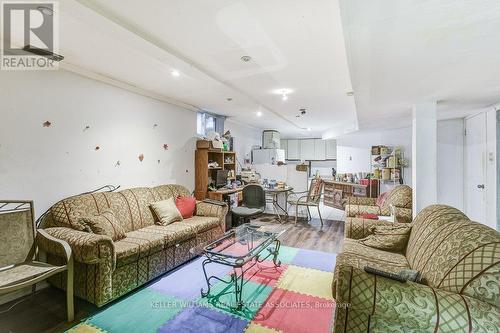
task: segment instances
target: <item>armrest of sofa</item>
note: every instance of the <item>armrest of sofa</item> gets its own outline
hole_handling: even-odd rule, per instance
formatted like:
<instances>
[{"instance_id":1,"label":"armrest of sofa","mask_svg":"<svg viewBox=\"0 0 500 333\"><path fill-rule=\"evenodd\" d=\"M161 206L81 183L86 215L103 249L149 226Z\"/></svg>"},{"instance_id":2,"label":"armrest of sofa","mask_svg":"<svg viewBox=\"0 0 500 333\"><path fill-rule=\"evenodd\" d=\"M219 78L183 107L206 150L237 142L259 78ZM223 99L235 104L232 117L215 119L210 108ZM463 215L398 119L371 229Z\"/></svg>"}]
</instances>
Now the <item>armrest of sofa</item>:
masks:
<instances>
[{"instance_id":1,"label":"armrest of sofa","mask_svg":"<svg viewBox=\"0 0 500 333\"><path fill-rule=\"evenodd\" d=\"M116 256L113 241L109 236L99 235L91 233L80 231L65 227L55 227L51 228L43 229L44 233L39 233L40 237L36 236L39 248L46 252L57 256L61 256L60 243L56 240L61 240L68 244L71 249L75 261L87 264L96 264L103 261L111 261L113 269L116 267ZM50 237L43 237L45 233Z\"/></svg>"},{"instance_id":2,"label":"armrest of sofa","mask_svg":"<svg viewBox=\"0 0 500 333\"><path fill-rule=\"evenodd\" d=\"M376 220L348 217L350 218L346 218L344 230L344 238L359 239L365 238L371 234L370 228L375 225L380 226L392 226L400 224L396 223L382 220Z\"/></svg>"},{"instance_id":3,"label":"armrest of sofa","mask_svg":"<svg viewBox=\"0 0 500 333\"><path fill-rule=\"evenodd\" d=\"M381 213L381 209L379 206L375 205L370 205L350 204L346 204L345 207L346 216L349 217L355 217L364 214L371 214L382 215Z\"/></svg>"},{"instance_id":4,"label":"armrest of sofa","mask_svg":"<svg viewBox=\"0 0 500 333\"><path fill-rule=\"evenodd\" d=\"M453 327L453 332L465 332L470 331L485 332L490 331L492 327L500 327L500 309L488 303L472 298L408 281L404 283L367 273L362 270L349 266L343 266L339 268L336 292L336 301L340 304L347 304L348 311L353 311L371 316L381 317L394 322L403 323L405 327L410 327L425 331L436 331L439 326L443 329Z\"/></svg>"},{"instance_id":5,"label":"armrest of sofa","mask_svg":"<svg viewBox=\"0 0 500 333\"><path fill-rule=\"evenodd\" d=\"M225 231L225 219L228 212L228 208L227 204L225 205L218 205L200 201L197 201L196 206L196 211L195 215L199 216L214 217L219 218L219 223L223 233Z\"/></svg>"}]
</instances>

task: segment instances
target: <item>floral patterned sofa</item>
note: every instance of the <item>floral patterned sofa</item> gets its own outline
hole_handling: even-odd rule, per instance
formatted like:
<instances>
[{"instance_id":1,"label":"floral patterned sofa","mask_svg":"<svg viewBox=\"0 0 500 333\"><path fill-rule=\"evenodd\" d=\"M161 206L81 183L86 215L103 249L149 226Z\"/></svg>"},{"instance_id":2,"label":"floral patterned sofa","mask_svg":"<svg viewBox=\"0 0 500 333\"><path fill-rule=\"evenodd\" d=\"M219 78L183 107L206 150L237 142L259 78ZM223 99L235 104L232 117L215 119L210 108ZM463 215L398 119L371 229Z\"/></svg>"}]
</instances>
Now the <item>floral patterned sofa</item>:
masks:
<instances>
[{"instance_id":1,"label":"floral patterned sofa","mask_svg":"<svg viewBox=\"0 0 500 333\"><path fill-rule=\"evenodd\" d=\"M76 295L98 306L102 306L187 261L194 256L190 249L215 238L224 233L227 207L200 202L196 204L195 216L164 226L155 224L156 218L150 207L150 203L173 197L191 195L187 189L179 185L164 185L152 188L137 188L127 189L117 192L102 192L75 196L62 200L54 205L43 219L41 225L49 235L67 242L72 249L74 256L74 290ZM82 217L95 215L105 210L111 210L125 229L127 237L114 243L110 237L86 232L78 220ZM40 246L47 255L48 262L57 264L63 259L56 245L42 239ZM49 280L51 284L62 289L67 284L62 273Z\"/></svg>"},{"instance_id":2,"label":"floral patterned sofa","mask_svg":"<svg viewBox=\"0 0 500 333\"><path fill-rule=\"evenodd\" d=\"M357 217L366 214L373 214L381 216L390 216L391 214L390 206L394 206L395 221L402 222L412 222L412 188L406 185L398 185L390 191L382 194L383 198L350 197L346 198L345 205L346 217Z\"/></svg>"},{"instance_id":3,"label":"floral patterned sofa","mask_svg":"<svg viewBox=\"0 0 500 333\"><path fill-rule=\"evenodd\" d=\"M347 218L343 251L337 257L333 285L333 295L337 303L335 326L335 332L500 332L500 233L484 225L471 221L460 211L452 207L441 205L433 205L422 210L411 224L411 231L405 253L387 252L362 245L356 240L366 237L371 231L370 227L376 224L384 224L391 225L391 222ZM423 279L423 283L408 282L403 283L364 272L363 268L368 265L385 271L396 273L409 268L419 271Z\"/></svg>"}]
</instances>

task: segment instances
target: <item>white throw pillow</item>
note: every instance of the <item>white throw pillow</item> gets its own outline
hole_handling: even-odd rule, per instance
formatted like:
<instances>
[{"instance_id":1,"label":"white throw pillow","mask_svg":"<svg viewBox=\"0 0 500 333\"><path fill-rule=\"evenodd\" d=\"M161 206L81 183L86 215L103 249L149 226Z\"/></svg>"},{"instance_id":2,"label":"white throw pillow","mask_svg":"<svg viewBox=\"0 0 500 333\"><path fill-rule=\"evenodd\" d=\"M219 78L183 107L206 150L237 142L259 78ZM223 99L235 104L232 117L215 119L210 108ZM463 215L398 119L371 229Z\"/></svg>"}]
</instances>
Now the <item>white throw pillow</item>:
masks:
<instances>
[{"instance_id":1,"label":"white throw pillow","mask_svg":"<svg viewBox=\"0 0 500 333\"><path fill-rule=\"evenodd\" d=\"M157 223L161 225L167 225L173 222L177 221L181 221L183 220L182 216L180 212L177 208L174 200L172 196L171 198L161 201L150 204L157 217L159 221Z\"/></svg>"}]
</instances>

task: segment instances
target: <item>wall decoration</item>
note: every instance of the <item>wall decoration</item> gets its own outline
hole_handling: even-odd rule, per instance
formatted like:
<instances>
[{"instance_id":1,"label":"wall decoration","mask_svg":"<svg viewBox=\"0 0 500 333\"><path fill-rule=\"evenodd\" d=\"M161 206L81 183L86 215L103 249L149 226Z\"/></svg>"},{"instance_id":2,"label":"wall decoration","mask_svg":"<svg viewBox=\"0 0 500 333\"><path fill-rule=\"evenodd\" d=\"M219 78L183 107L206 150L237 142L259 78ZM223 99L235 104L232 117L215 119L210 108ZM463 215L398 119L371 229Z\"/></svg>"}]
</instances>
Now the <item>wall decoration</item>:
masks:
<instances>
[{"instance_id":1,"label":"wall decoration","mask_svg":"<svg viewBox=\"0 0 500 333\"><path fill-rule=\"evenodd\" d=\"M159 158L157 161L159 165L161 161L160 160Z\"/></svg>"},{"instance_id":2,"label":"wall decoration","mask_svg":"<svg viewBox=\"0 0 500 333\"><path fill-rule=\"evenodd\" d=\"M95 151L98 151L100 148L100 146L96 146L95 149Z\"/></svg>"},{"instance_id":3,"label":"wall decoration","mask_svg":"<svg viewBox=\"0 0 500 333\"><path fill-rule=\"evenodd\" d=\"M158 128L158 124L155 123L153 126L153 129L156 129L157 126Z\"/></svg>"},{"instance_id":4,"label":"wall decoration","mask_svg":"<svg viewBox=\"0 0 500 333\"><path fill-rule=\"evenodd\" d=\"M189 173L189 170L186 169L185 172L188 173Z\"/></svg>"},{"instance_id":5,"label":"wall decoration","mask_svg":"<svg viewBox=\"0 0 500 333\"><path fill-rule=\"evenodd\" d=\"M89 128L90 130L90 126L88 125L86 125L83 130L84 132L88 130Z\"/></svg>"},{"instance_id":6,"label":"wall decoration","mask_svg":"<svg viewBox=\"0 0 500 333\"><path fill-rule=\"evenodd\" d=\"M164 150L168 150L169 146L168 144L163 144L163 146Z\"/></svg>"},{"instance_id":7,"label":"wall decoration","mask_svg":"<svg viewBox=\"0 0 500 333\"><path fill-rule=\"evenodd\" d=\"M138 157L138 158L140 161L141 163L144 159L144 154L140 154Z\"/></svg>"},{"instance_id":8,"label":"wall decoration","mask_svg":"<svg viewBox=\"0 0 500 333\"><path fill-rule=\"evenodd\" d=\"M43 123L43 127L49 127L53 124L49 121L46 121Z\"/></svg>"},{"instance_id":9,"label":"wall decoration","mask_svg":"<svg viewBox=\"0 0 500 333\"><path fill-rule=\"evenodd\" d=\"M117 167L121 165L121 162L118 160L115 165L115 167Z\"/></svg>"}]
</instances>

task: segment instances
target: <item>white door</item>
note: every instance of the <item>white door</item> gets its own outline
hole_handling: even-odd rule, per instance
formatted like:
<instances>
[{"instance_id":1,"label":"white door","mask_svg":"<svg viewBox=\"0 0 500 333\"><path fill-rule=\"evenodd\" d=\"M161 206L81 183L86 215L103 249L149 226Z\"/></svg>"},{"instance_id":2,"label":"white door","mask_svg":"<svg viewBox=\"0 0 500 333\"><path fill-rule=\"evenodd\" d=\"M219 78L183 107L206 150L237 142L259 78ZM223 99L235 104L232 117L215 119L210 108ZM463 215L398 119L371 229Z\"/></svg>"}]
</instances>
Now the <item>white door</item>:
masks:
<instances>
[{"instance_id":1,"label":"white door","mask_svg":"<svg viewBox=\"0 0 500 333\"><path fill-rule=\"evenodd\" d=\"M465 143L465 194L464 198L465 204L465 213L471 220L484 223L486 215L486 157L487 153L486 120L486 113L481 113L465 120L465 126L466 130ZM449 181L453 181L451 178Z\"/></svg>"}]
</instances>

